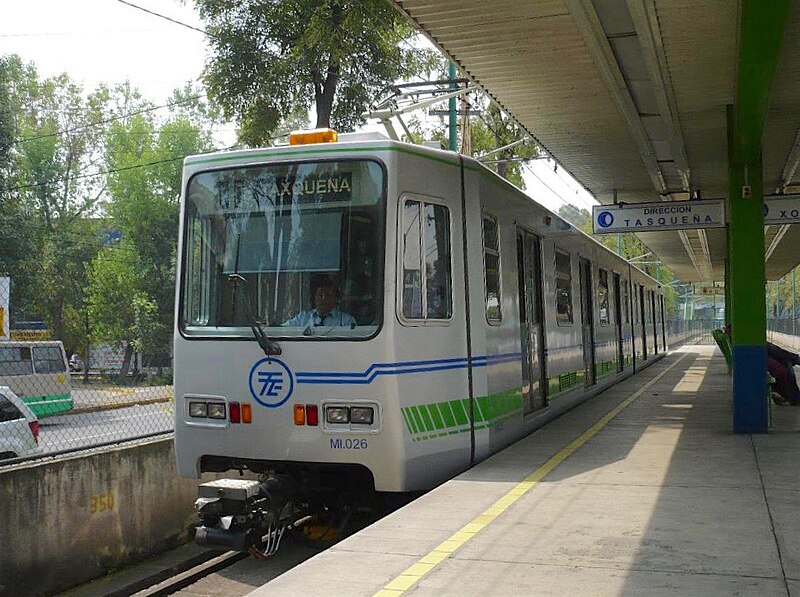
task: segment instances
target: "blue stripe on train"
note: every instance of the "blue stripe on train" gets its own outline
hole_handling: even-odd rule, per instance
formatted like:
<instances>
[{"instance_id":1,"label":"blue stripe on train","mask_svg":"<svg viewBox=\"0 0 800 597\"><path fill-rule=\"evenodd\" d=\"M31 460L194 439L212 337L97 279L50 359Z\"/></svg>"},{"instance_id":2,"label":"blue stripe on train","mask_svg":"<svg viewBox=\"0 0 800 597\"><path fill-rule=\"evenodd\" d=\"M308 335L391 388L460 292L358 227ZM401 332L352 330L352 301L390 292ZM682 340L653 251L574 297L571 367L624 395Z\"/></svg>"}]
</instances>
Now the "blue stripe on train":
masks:
<instances>
[{"instance_id":1,"label":"blue stripe on train","mask_svg":"<svg viewBox=\"0 0 800 597\"><path fill-rule=\"evenodd\" d=\"M339 372L316 372L304 371L296 373L297 383L308 384L369 384L379 375L403 375L413 373L427 373L433 371L446 371L454 369L467 369L467 357L449 359L436 359L424 361L407 361L396 363L374 363L362 373L351 372L347 373ZM517 360L522 354L513 352L503 354L472 357L472 367L487 367Z\"/></svg>"}]
</instances>

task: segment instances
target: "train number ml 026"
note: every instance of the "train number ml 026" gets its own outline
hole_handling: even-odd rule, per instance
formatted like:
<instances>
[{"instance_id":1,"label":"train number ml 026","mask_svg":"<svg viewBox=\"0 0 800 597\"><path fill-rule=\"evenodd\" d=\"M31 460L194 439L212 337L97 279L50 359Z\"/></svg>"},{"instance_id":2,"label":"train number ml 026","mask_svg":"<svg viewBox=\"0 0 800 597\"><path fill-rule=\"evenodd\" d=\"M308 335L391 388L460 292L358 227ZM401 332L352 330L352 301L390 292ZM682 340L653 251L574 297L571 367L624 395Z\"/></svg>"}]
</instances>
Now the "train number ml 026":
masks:
<instances>
[{"instance_id":1,"label":"train number ml 026","mask_svg":"<svg viewBox=\"0 0 800 597\"><path fill-rule=\"evenodd\" d=\"M335 450L353 450L368 449L368 443L367 439L339 438L330 438L330 449Z\"/></svg>"}]
</instances>

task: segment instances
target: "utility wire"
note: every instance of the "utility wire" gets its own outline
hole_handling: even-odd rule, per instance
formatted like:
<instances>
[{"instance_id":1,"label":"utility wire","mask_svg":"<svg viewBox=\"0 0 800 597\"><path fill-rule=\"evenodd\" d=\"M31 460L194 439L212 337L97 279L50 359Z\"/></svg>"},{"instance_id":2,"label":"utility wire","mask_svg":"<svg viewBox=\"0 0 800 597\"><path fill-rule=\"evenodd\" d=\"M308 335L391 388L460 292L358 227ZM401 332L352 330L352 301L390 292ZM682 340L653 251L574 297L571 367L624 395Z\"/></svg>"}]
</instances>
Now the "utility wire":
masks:
<instances>
[{"instance_id":1,"label":"utility wire","mask_svg":"<svg viewBox=\"0 0 800 597\"><path fill-rule=\"evenodd\" d=\"M194 95L175 102L171 102L166 104L144 108L107 118L51 133L18 139L12 143L15 144L59 136L93 127L102 125L134 116L180 105L200 99L203 95Z\"/></svg>"},{"instance_id":2,"label":"utility wire","mask_svg":"<svg viewBox=\"0 0 800 597\"><path fill-rule=\"evenodd\" d=\"M215 39L220 39L205 30L188 24L167 16L134 4L125 0L116 0L123 4L146 13L168 21L178 25L198 32Z\"/></svg>"},{"instance_id":3,"label":"utility wire","mask_svg":"<svg viewBox=\"0 0 800 597\"><path fill-rule=\"evenodd\" d=\"M562 202L565 205L575 207L575 206L567 201L548 184L540 177L534 171L527 163L521 162L522 165L552 193L555 198Z\"/></svg>"},{"instance_id":4,"label":"utility wire","mask_svg":"<svg viewBox=\"0 0 800 597\"><path fill-rule=\"evenodd\" d=\"M562 200L566 204L576 207L572 204L563 199L559 193L558 193L543 179L530 167L526 164L525 164L529 172L546 187L557 197ZM591 215L591 208L593 207L584 200L576 193L576 197L584 206L588 207L588 211L589 211Z\"/></svg>"},{"instance_id":5,"label":"utility wire","mask_svg":"<svg viewBox=\"0 0 800 597\"><path fill-rule=\"evenodd\" d=\"M110 229L117 229L111 226L95 232L70 229L69 224L65 225L60 224L54 228L49 228L44 222L11 218L6 216L0 216L0 224L11 224L16 228L21 227L25 227L42 231L48 234L63 235L82 238L89 240L73 241L69 242L80 242L87 245L98 244L104 246L113 246L121 250L125 250L127 248L112 244L106 244L97 238ZM105 218L98 216L97 218L103 220L109 220L109 225L114 221L109 218ZM86 222L84 218L73 222Z\"/></svg>"},{"instance_id":6,"label":"utility wire","mask_svg":"<svg viewBox=\"0 0 800 597\"><path fill-rule=\"evenodd\" d=\"M121 172L163 164L170 163L175 161L182 160L190 155L202 155L211 153L227 151L241 148L242 145L236 144L227 147L194 154L187 154L166 159L132 165L130 166L109 169L91 173L77 175L69 177L70 181L81 179L92 178L106 175ZM58 178L47 181L16 186L0 188L0 192L16 191L62 183L64 178ZM286 136L289 132L284 132L277 134L270 138L266 139L267 142L273 142Z\"/></svg>"},{"instance_id":7,"label":"utility wire","mask_svg":"<svg viewBox=\"0 0 800 597\"><path fill-rule=\"evenodd\" d=\"M70 181L97 177L109 174L132 170L139 168L153 166L172 162L183 159L187 156L176 156L176 157L118 168L111 169L85 174L80 174L68 177ZM65 178L58 178L49 181L34 183L12 187L6 187L0 190L4 192L34 188L62 183Z\"/></svg>"}]
</instances>

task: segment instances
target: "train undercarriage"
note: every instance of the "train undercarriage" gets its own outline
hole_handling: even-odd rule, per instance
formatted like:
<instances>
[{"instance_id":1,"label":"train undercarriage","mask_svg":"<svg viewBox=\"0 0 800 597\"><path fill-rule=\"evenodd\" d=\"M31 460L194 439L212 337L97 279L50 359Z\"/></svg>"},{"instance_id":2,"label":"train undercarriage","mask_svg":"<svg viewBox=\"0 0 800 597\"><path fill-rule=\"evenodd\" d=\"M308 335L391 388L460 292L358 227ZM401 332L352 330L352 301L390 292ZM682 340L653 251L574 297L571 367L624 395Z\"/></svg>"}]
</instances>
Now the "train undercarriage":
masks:
<instances>
[{"instance_id":1,"label":"train undercarriage","mask_svg":"<svg viewBox=\"0 0 800 597\"><path fill-rule=\"evenodd\" d=\"M196 528L195 542L200 546L248 552L257 557L266 558L277 552L286 534L297 531L302 533L305 539L320 542L332 543L344 535L354 515L358 517L370 516L380 509L371 474L365 468L358 466L309 465L265 463L261 461L236 461L234 468L239 469L240 477L220 479L200 484L195 505L201 524ZM221 458L203 470L213 470L226 464ZM246 471L258 473L255 479L244 478Z\"/></svg>"}]
</instances>

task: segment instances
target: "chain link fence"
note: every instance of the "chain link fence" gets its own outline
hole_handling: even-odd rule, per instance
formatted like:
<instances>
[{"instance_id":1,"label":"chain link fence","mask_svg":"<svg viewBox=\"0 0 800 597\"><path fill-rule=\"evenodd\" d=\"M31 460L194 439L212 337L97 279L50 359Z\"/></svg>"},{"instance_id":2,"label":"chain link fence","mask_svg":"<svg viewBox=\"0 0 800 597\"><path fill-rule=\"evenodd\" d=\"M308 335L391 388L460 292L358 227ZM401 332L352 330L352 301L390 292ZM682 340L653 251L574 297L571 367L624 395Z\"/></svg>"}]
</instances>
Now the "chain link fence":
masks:
<instances>
[{"instance_id":1,"label":"chain link fence","mask_svg":"<svg viewBox=\"0 0 800 597\"><path fill-rule=\"evenodd\" d=\"M697 320L670 320L666 321L667 337L670 348L674 348L683 343L706 344L715 344L712 334L713 330L723 328L724 326L724 321L715 319L699 319Z\"/></svg>"},{"instance_id":2,"label":"chain link fence","mask_svg":"<svg viewBox=\"0 0 800 597\"><path fill-rule=\"evenodd\" d=\"M174 427L172 372L170 359L148 359L124 343L84 345L81 350L70 350L40 322L13 322L9 320L9 283L0 277L0 466L28 459L74 452L172 432Z\"/></svg>"},{"instance_id":3,"label":"chain link fence","mask_svg":"<svg viewBox=\"0 0 800 597\"><path fill-rule=\"evenodd\" d=\"M170 433L174 428L174 410L171 361L169 356L149 357L141 354L127 343L85 343L81 346L72 346L58 338L41 322L12 322L9 317L10 285L8 278L0 278L0 465L43 456L53 456ZM674 347L684 342L713 343L712 330L724 327L724 321L710 320L673 320L665 322L669 343ZM795 320L769 319L770 338L787 347L800 348L800 324Z\"/></svg>"},{"instance_id":4,"label":"chain link fence","mask_svg":"<svg viewBox=\"0 0 800 597\"><path fill-rule=\"evenodd\" d=\"M780 346L796 352L800 352L800 319L788 317L788 318L767 318L768 340Z\"/></svg>"}]
</instances>

